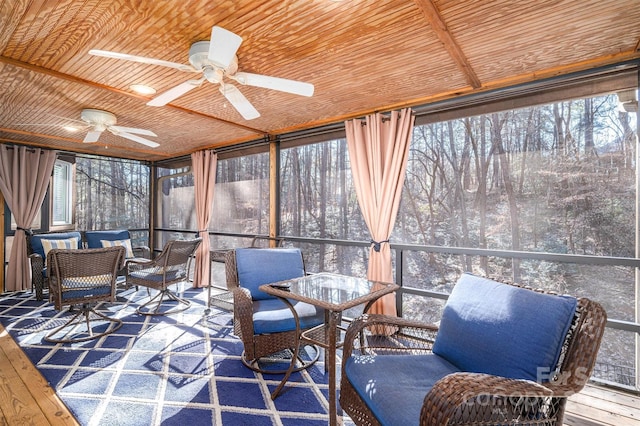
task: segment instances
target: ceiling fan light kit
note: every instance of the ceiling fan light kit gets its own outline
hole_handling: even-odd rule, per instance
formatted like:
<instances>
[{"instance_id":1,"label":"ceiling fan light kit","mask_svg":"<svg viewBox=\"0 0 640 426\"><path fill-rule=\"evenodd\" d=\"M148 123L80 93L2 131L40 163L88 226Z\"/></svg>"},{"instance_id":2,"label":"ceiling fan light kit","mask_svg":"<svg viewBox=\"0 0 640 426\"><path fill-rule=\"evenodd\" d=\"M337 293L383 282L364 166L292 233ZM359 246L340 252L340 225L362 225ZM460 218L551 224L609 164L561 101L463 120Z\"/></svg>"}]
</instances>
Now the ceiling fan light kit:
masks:
<instances>
[{"instance_id":1,"label":"ceiling fan light kit","mask_svg":"<svg viewBox=\"0 0 640 426\"><path fill-rule=\"evenodd\" d=\"M260 117L259 113L247 98L242 94L238 88L223 79L228 78L242 85L257 87L308 97L313 95L314 89L314 84L281 78L238 71L238 62L236 54L243 40L240 36L219 26L213 26L210 41L200 41L192 44L189 50L189 61L191 65L187 65L158 59L100 50L90 50L89 53L93 55L173 68L185 72L192 72L202 73L202 77L198 79L190 79L162 93L148 102L148 106L163 106L194 89L200 86L205 80L213 84L219 84L221 93L246 121Z\"/></svg>"}]
</instances>

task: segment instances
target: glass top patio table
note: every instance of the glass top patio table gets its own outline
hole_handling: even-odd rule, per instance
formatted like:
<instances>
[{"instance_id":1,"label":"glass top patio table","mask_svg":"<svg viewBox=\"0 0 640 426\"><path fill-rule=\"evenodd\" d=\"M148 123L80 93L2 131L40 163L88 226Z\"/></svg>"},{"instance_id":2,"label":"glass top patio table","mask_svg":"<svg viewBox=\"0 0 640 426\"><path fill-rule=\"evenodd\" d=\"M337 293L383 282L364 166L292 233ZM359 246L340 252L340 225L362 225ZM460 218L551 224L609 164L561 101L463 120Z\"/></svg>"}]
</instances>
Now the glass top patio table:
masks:
<instances>
[{"instance_id":1,"label":"glass top patio table","mask_svg":"<svg viewBox=\"0 0 640 426\"><path fill-rule=\"evenodd\" d=\"M266 293L279 297L295 313L294 309L289 299L305 302L326 309L325 324L319 326L301 333L297 323L299 335L301 339L323 347L327 350L327 363L329 378L329 417L330 425L338 424L337 411L336 382L336 351L340 324L343 311L365 303L364 313L368 310L372 303L381 297L397 290L399 286L395 284L367 280L367 279L323 272L280 282L262 285L259 289ZM279 385L272 394L272 399L276 397L288 379L293 369L299 350L299 345L295 350L290 367Z\"/></svg>"},{"instance_id":2,"label":"glass top patio table","mask_svg":"<svg viewBox=\"0 0 640 426\"><path fill-rule=\"evenodd\" d=\"M261 290L273 295L306 302L329 310L341 312L364 303L371 302L386 294L393 292L399 287L395 284L372 281L366 279L324 272L262 286Z\"/></svg>"}]
</instances>

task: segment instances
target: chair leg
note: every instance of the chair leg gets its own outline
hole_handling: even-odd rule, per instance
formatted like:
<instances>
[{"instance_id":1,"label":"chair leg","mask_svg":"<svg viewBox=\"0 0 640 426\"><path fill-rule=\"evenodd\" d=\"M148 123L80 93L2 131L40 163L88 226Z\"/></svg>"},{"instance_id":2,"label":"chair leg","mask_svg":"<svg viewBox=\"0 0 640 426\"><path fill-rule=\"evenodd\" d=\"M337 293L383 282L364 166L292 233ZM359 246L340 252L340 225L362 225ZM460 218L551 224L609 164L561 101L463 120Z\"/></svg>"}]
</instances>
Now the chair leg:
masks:
<instances>
[{"instance_id":1,"label":"chair leg","mask_svg":"<svg viewBox=\"0 0 640 426\"><path fill-rule=\"evenodd\" d=\"M55 343L69 343L86 341L104 336L112 333L119 329L123 324L122 320L109 317L97 311L92 307L88 305L83 305L70 319L60 326L48 333L43 339L48 342ZM105 331L99 333L95 333L90 323L99 321L107 324ZM79 330L79 328L86 328L86 330ZM73 336L81 336L79 337L71 337Z\"/></svg>"},{"instance_id":2,"label":"chair leg","mask_svg":"<svg viewBox=\"0 0 640 426\"><path fill-rule=\"evenodd\" d=\"M155 296L145 303L137 308L136 313L143 315L147 315L154 316L171 314L181 312L190 307L191 302L176 295L168 289L164 289L159 291ZM159 310L164 302L175 302L177 303L176 307L163 311ZM148 287L146 291L150 291Z\"/></svg>"}]
</instances>

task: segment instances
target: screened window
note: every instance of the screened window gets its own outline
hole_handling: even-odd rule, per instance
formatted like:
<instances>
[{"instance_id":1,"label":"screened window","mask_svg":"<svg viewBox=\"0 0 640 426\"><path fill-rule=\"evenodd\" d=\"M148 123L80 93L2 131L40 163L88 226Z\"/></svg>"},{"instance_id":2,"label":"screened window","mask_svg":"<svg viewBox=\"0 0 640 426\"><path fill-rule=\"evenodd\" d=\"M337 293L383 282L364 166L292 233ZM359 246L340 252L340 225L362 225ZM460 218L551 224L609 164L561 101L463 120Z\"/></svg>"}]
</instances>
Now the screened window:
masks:
<instances>
[{"instance_id":1,"label":"screened window","mask_svg":"<svg viewBox=\"0 0 640 426\"><path fill-rule=\"evenodd\" d=\"M614 263L616 258L636 258L636 113L621 111L616 94L605 94L418 125L414 129L400 208L390 242L404 247L393 250L395 269L399 268L404 288L448 294L462 272L466 271L595 300L603 305L611 319L635 322L635 268ZM357 203L344 138L281 150L281 235L324 240L297 244L304 250L310 271L326 270L364 276L367 268L369 235ZM607 329L595 376L612 382L634 386L636 346L633 333ZM402 316L432 323L440 319L443 300L407 293L401 293ZM549 255L596 256L599 262L573 260L561 261L481 255L480 249ZM331 244L331 240L355 241L361 245ZM469 249L469 254L446 253L457 248Z\"/></svg>"},{"instance_id":2,"label":"screened window","mask_svg":"<svg viewBox=\"0 0 640 426\"><path fill-rule=\"evenodd\" d=\"M77 200L75 212L77 219L77 229L84 230L132 229L149 228L149 188L150 170L149 166L138 161L113 159L102 157L77 157L76 162L76 194Z\"/></svg>"},{"instance_id":3,"label":"screened window","mask_svg":"<svg viewBox=\"0 0 640 426\"><path fill-rule=\"evenodd\" d=\"M217 172L212 217L209 229L213 231L232 233L256 235L267 235L269 231L269 153L259 153L250 155L219 160L217 164Z\"/></svg>"},{"instance_id":4,"label":"screened window","mask_svg":"<svg viewBox=\"0 0 640 426\"><path fill-rule=\"evenodd\" d=\"M280 203L281 207L281 234L301 237L361 241L369 241L369 232L360 211L356 197L351 174L345 138L284 149L280 155L281 171ZM358 247L347 247L342 245L320 244L302 247L308 255L306 259L307 267L313 271L330 271L348 274L360 274L366 271L366 262L363 262L368 251Z\"/></svg>"},{"instance_id":5,"label":"screened window","mask_svg":"<svg viewBox=\"0 0 640 426\"><path fill-rule=\"evenodd\" d=\"M250 244L252 235L267 235L269 231L269 156L267 152L218 160L216 168L217 172L212 213L208 231L229 234L247 235L248 237L236 237L232 235L211 235L210 240L212 249L246 246ZM185 237L180 231L198 231L195 209L194 182L192 172L187 168L180 170L159 169L160 178L158 184L158 219L159 227L165 230L160 233L160 240L165 241L170 238Z\"/></svg>"}]
</instances>

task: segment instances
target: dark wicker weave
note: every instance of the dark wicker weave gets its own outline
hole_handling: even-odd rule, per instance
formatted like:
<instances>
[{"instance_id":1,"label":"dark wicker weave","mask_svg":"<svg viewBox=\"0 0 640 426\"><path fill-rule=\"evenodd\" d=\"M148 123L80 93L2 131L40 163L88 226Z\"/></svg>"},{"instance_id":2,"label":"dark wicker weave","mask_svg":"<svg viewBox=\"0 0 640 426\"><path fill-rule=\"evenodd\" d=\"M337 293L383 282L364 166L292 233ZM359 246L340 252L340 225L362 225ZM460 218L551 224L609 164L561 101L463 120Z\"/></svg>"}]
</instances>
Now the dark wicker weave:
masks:
<instances>
[{"instance_id":1,"label":"dark wicker weave","mask_svg":"<svg viewBox=\"0 0 640 426\"><path fill-rule=\"evenodd\" d=\"M261 358L287 350L293 352L298 343L298 335L296 330L277 333L263 334L255 334L253 326L253 302L249 290L239 287L235 250L229 250L226 255L225 268L228 290L233 293L234 326L234 333L243 341L244 349L241 359L244 365L253 370L266 374L283 374L287 370L269 370L261 369L257 361ZM319 351L316 347L315 355L311 361L301 362L300 366L292 371L299 371L312 365L318 359Z\"/></svg>"},{"instance_id":2,"label":"dark wicker weave","mask_svg":"<svg viewBox=\"0 0 640 426\"><path fill-rule=\"evenodd\" d=\"M555 379L545 383L517 380L477 373L459 373L451 374L438 381L425 397L419 421L419 425L562 425L563 416L567 397L580 391L591 376L606 323L606 313L600 304L581 297L571 328L564 342ZM438 331L437 327L397 318L380 315L363 315L351 324L345 337L344 354L345 361L353 354L412 354L429 353ZM343 370L341 383L340 402L341 406L357 425L379 425L378 421L351 385ZM369 331L375 327L376 337ZM381 331L380 327L385 327L386 333Z\"/></svg>"},{"instance_id":3,"label":"dark wicker weave","mask_svg":"<svg viewBox=\"0 0 640 426\"><path fill-rule=\"evenodd\" d=\"M28 249L29 254L28 257L30 261L32 278L32 291L35 291L36 295L36 300L43 300L43 290L46 286L45 277L42 272L44 268L44 259L39 255L34 253L30 253L30 250Z\"/></svg>"},{"instance_id":4,"label":"dark wicker weave","mask_svg":"<svg viewBox=\"0 0 640 426\"><path fill-rule=\"evenodd\" d=\"M57 310L62 310L64 306L73 306L78 312L66 322L46 335L45 340L56 343L77 342L96 338L111 333L119 328L122 324L122 320L110 318L93 309L98 302L115 302L115 293L117 272L121 268L125 253L124 247L110 247L97 249L53 249L48 253L47 262L49 269L49 297ZM97 321L109 324L97 333L92 330L91 323ZM84 329L82 323L86 323L86 331L78 331Z\"/></svg>"},{"instance_id":5,"label":"dark wicker weave","mask_svg":"<svg viewBox=\"0 0 640 426\"><path fill-rule=\"evenodd\" d=\"M145 315L164 315L183 311L190 306L190 301L181 298L169 290L169 286L180 282L189 281L190 261L201 242L201 237L190 240L174 240L168 241L160 254L153 260L144 260L136 259L127 261L126 268L126 281L127 287L134 286L141 286L160 291L137 309L138 313ZM161 310L163 301L172 301L178 304L167 310Z\"/></svg>"}]
</instances>

